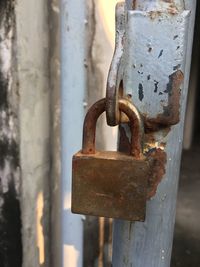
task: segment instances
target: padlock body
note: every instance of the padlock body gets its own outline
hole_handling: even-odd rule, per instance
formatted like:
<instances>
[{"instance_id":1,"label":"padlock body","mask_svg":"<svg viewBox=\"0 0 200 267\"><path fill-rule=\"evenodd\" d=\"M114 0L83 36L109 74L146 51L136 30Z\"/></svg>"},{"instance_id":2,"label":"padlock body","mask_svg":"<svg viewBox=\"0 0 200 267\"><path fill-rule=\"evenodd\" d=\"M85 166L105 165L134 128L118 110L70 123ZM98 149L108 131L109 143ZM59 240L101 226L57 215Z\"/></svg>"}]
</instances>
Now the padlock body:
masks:
<instances>
[{"instance_id":1,"label":"padlock body","mask_svg":"<svg viewBox=\"0 0 200 267\"><path fill-rule=\"evenodd\" d=\"M72 176L72 212L74 213L121 219L132 221L145 221L147 188L147 183L149 175L149 164L144 158L138 159L120 152L107 152L97 152L91 155L86 155L79 152L73 157Z\"/></svg>"}]
</instances>

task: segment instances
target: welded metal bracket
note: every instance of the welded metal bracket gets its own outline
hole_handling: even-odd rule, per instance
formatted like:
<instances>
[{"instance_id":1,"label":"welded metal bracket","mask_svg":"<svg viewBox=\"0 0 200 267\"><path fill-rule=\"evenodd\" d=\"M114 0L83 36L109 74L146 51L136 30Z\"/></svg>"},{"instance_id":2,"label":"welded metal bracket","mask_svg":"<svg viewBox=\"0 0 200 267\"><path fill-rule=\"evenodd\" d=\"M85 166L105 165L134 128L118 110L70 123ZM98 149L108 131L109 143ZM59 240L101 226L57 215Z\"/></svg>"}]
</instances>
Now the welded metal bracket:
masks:
<instances>
[{"instance_id":1,"label":"welded metal bracket","mask_svg":"<svg viewBox=\"0 0 200 267\"><path fill-rule=\"evenodd\" d=\"M143 118L145 127L145 148L146 154L152 164L152 172L149 179L148 198L154 196L158 185L161 181L166 171L167 156L166 149L166 141L172 125L178 124L180 120L181 108L181 104L186 96L183 89L184 85L185 58L187 47L188 27L189 23L190 11L177 9L165 9L165 11L145 11L128 9L124 3L118 3L116 13L116 46L108 77L107 88L107 121L110 126L115 125L121 122L126 122L127 118L118 115L117 99L121 96L131 98L132 102L138 109ZM130 139L127 135L128 131L124 129L125 125L120 125L120 132L119 151L128 151L130 148Z\"/></svg>"},{"instance_id":2,"label":"welded metal bracket","mask_svg":"<svg viewBox=\"0 0 200 267\"><path fill-rule=\"evenodd\" d=\"M181 92L184 78L185 56L190 11L186 11L178 12L173 9L167 12L128 10L123 2L117 5L116 42L116 46L108 77L107 88L107 120L110 125L115 125L119 119L116 115L118 110L116 98L118 97L120 84L123 84L123 89L129 97L132 96L132 101L138 108L144 119L146 128L154 130L162 126L169 126L177 124L180 119L180 104L182 95ZM159 68L155 69L156 64Z\"/></svg>"}]
</instances>

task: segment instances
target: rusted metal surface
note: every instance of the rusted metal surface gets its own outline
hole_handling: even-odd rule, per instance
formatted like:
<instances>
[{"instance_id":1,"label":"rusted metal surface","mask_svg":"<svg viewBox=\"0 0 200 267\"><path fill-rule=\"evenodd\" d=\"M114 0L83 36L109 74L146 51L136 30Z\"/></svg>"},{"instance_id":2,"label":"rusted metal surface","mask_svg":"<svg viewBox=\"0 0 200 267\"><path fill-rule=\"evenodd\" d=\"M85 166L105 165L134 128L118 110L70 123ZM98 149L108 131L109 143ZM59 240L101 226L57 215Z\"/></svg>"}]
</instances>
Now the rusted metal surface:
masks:
<instances>
[{"instance_id":1,"label":"rusted metal surface","mask_svg":"<svg viewBox=\"0 0 200 267\"><path fill-rule=\"evenodd\" d=\"M143 149L142 145L143 139L143 125L139 113L128 99L119 99L119 109L129 117L131 134L131 141L129 153L115 152L105 151L103 152L95 150L95 134L96 122L98 118L105 109L106 100L102 99L93 105L88 112L85 119L83 133L83 147L81 151L74 155L73 159L72 190L72 212L82 214L86 214L107 217L115 218L133 221L144 221L145 217L146 201L148 179L150 171L148 159L143 155Z\"/></svg>"},{"instance_id":2,"label":"rusted metal surface","mask_svg":"<svg viewBox=\"0 0 200 267\"><path fill-rule=\"evenodd\" d=\"M85 155L81 153L76 154L73 160L73 176L72 199L72 212L105 217L109 217L134 221L144 221L145 217L147 186L147 179L149 175L149 165L147 161L138 159L137 160L130 156L123 153L115 152L96 152L95 154Z\"/></svg>"},{"instance_id":3,"label":"rusted metal surface","mask_svg":"<svg viewBox=\"0 0 200 267\"><path fill-rule=\"evenodd\" d=\"M167 157L166 153L163 149L159 148L155 148L151 150L148 152L147 157L150 163L151 168L151 172L148 181L148 186L147 199L149 199L156 195L157 189L157 188L163 177L166 172L166 167Z\"/></svg>"},{"instance_id":4,"label":"rusted metal surface","mask_svg":"<svg viewBox=\"0 0 200 267\"><path fill-rule=\"evenodd\" d=\"M97 120L101 114L105 111L106 103L105 99L102 99L97 102L91 107L90 108L87 113L84 122L83 131L83 135L82 152L85 154L94 154L95 152L95 144L96 128L96 124Z\"/></svg>"},{"instance_id":5,"label":"rusted metal surface","mask_svg":"<svg viewBox=\"0 0 200 267\"><path fill-rule=\"evenodd\" d=\"M143 131L144 133L143 124L139 113L137 110L128 99L120 99L119 101L118 99L119 110L126 114L128 117L130 121L131 127L131 145L130 154L136 158L140 158L143 153L143 143L142 145L143 139ZM82 153L85 154L95 154L95 140L96 124L97 120L101 114L105 111L106 107L106 99L101 99L92 106L89 110L85 118L83 130L83 140Z\"/></svg>"},{"instance_id":6,"label":"rusted metal surface","mask_svg":"<svg viewBox=\"0 0 200 267\"><path fill-rule=\"evenodd\" d=\"M158 144L156 144L156 139L153 132L150 133L146 133L144 137L145 143L145 151L146 151L145 155L147 158L149 162L150 166L150 172L148 178L147 199L149 199L155 195L157 191L157 188L162 179L163 178L166 171L166 167L167 157L165 149L166 143L161 143L158 147ZM125 153L130 153L131 146L129 136L127 136L127 130L125 125L120 125L119 128L120 134L119 147L119 151ZM169 132L167 129L163 131L167 131L166 136Z\"/></svg>"},{"instance_id":7,"label":"rusted metal surface","mask_svg":"<svg viewBox=\"0 0 200 267\"><path fill-rule=\"evenodd\" d=\"M135 10L136 8L136 0L133 0L132 5L132 9Z\"/></svg>"},{"instance_id":8,"label":"rusted metal surface","mask_svg":"<svg viewBox=\"0 0 200 267\"><path fill-rule=\"evenodd\" d=\"M180 112L181 84L183 83L184 77L182 71L178 70L176 72L172 73L169 77L169 81L164 91L159 93L163 93L168 94L168 98L167 105L163 105L163 112L157 115L157 117L153 119L148 117L143 114L143 118L145 122L145 125L147 129L158 130L164 126L169 126L174 125L178 123L180 119Z\"/></svg>"},{"instance_id":9,"label":"rusted metal surface","mask_svg":"<svg viewBox=\"0 0 200 267\"><path fill-rule=\"evenodd\" d=\"M168 105L164 106L163 107L163 113L158 115L158 120L159 120L161 124L168 125L174 125L178 123L180 119L180 100L181 94L180 89L182 82L183 84L184 76L182 72L183 71L178 70L169 76L169 83L167 84L167 88L163 92L168 94Z\"/></svg>"}]
</instances>

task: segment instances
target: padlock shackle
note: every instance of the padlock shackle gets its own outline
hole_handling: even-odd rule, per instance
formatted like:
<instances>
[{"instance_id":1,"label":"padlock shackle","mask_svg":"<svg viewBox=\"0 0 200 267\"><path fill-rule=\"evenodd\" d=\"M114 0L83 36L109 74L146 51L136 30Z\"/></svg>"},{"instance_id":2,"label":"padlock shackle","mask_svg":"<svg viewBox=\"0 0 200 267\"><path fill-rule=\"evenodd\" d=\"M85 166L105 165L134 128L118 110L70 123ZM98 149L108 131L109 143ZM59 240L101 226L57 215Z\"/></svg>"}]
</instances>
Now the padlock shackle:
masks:
<instances>
[{"instance_id":1,"label":"padlock shackle","mask_svg":"<svg viewBox=\"0 0 200 267\"><path fill-rule=\"evenodd\" d=\"M131 133L131 149L130 154L134 156L135 158L139 158L142 156L143 152L143 145L142 143L144 131L143 123L140 114L135 106L127 99L119 99L119 109L127 115L130 121ZM95 103L88 111L85 118L84 123L83 130L83 134L82 153L85 154L95 154L95 144L96 128L96 124L99 117L106 109L106 99L104 98Z\"/></svg>"}]
</instances>

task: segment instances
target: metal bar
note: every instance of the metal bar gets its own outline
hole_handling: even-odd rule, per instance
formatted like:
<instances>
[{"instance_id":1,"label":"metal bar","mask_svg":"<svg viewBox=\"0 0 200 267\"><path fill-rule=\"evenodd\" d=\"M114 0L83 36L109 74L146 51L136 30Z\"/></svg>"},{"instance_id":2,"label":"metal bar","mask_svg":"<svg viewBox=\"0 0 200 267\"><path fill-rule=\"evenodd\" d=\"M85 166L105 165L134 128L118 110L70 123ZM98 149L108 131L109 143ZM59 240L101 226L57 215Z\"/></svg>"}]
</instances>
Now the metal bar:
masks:
<instances>
[{"instance_id":1,"label":"metal bar","mask_svg":"<svg viewBox=\"0 0 200 267\"><path fill-rule=\"evenodd\" d=\"M167 155L167 159L166 172L158 188L156 195L147 203L147 214L145 223L133 223L115 220L114 224L113 249L113 267L123 267L127 266L136 267L169 267L170 265L176 207L177 192L182 143L184 119L188 87L191 57L194 23L196 1L185 1L185 10L191 10L189 25L189 34L187 37L187 24L189 12L183 10L183 1L174 1L177 7L175 17L173 16L166 18L166 24L171 20L172 26L176 22L185 20L181 27L178 35L182 35L180 41L183 44L181 48L183 53L182 58L177 55L175 59L172 50L166 56L162 50L174 45L173 42L168 42L166 38L171 35L166 32L167 28L163 28L164 34L160 32L160 38L159 43L154 42L158 36L154 39L150 40L153 34L151 27L155 26L155 22L161 11L168 11L167 7L162 4L169 1L131 1L127 0L128 7L133 7L132 3L136 9L140 7L140 11L151 11L152 21L144 27L147 16L143 13L136 11L128 11L128 22L134 16L133 21L136 25L134 31L127 33L133 36L136 41L130 50L134 55L136 64L132 67L141 68L136 71L130 72L124 86L127 93L133 95L132 99L134 103L141 112L147 112L147 116L154 117L162 106L156 105L160 99L155 93L157 93L158 80L165 89L169 81L165 78L170 77L169 73L165 76L164 73L169 71L171 64L172 71L181 64L180 70L184 73L184 84L181 89L182 94L180 100L181 111L180 112L180 123L170 128L153 135L155 139L154 145L163 143L165 147L163 148ZM144 78L145 71L151 71L151 77L153 77L154 93L151 92L151 88ZM144 49L148 49L142 43L146 38L149 39L149 56ZM129 53L124 59L126 66L130 60ZM139 99L136 93L139 83ZM153 59L155 51L158 51L158 55ZM178 65L174 65L174 61L179 61ZM140 23L138 23L137 17L141 18ZM162 80L162 71L163 69L163 76L166 80ZM180 13L181 17L174 20ZM136 45L141 41L141 47ZM175 34L174 39L179 38ZM163 54L163 60L159 60ZM127 72L131 69L129 65ZM176 49L181 49L178 45ZM151 78L147 75L147 80ZM143 89L141 84L145 84Z\"/></svg>"},{"instance_id":2,"label":"metal bar","mask_svg":"<svg viewBox=\"0 0 200 267\"><path fill-rule=\"evenodd\" d=\"M61 191L61 168L60 164L61 160L61 155L60 151L61 147L61 141L60 137L61 133L60 117L61 107L61 98L60 96L61 92L60 87L61 83L60 74L60 59L61 55L60 51L61 47L61 36L60 25L61 21L60 16L60 0L50 0L48 2L49 12L48 16L50 25L49 34L49 67L50 72L49 79L49 86L51 94L51 152L50 150L51 156L51 216L50 228L51 232L50 253L51 267L61 267L61 255L62 248L60 240L62 236L61 229L61 205L60 201Z\"/></svg>"},{"instance_id":3,"label":"metal bar","mask_svg":"<svg viewBox=\"0 0 200 267\"><path fill-rule=\"evenodd\" d=\"M62 218L62 266L73 267L81 267L83 262L82 258L83 248L83 226L82 217L71 213L71 173L72 155L81 148L82 134L82 126L84 114L84 104L83 106L86 84L86 74L84 65L85 53L85 27L86 23L85 10L85 1L79 0L62 0L61 3L61 60L61 85L62 127L61 131L62 139L61 149L62 165Z\"/></svg>"},{"instance_id":4,"label":"metal bar","mask_svg":"<svg viewBox=\"0 0 200 267\"><path fill-rule=\"evenodd\" d=\"M98 265L98 267L103 267L104 265L104 245L105 239L104 241L105 229L105 219L104 217L100 217L99 220L99 247Z\"/></svg>"},{"instance_id":5,"label":"metal bar","mask_svg":"<svg viewBox=\"0 0 200 267\"><path fill-rule=\"evenodd\" d=\"M195 14L194 9L196 5L196 0L190 1L192 0L185 0L185 6L188 10L192 10L193 14L191 17L190 22L189 30L188 43L187 56L186 65L186 69L185 84L188 88L189 85L190 79L189 73L190 75L190 70L192 54L192 43L193 42L189 41L193 39L193 34L195 19ZM187 136L186 129L184 133L185 141L185 147L183 147L187 149L190 147L192 140L191 141L192 138L193 118L189 118L192 119L189 121L188 114L186 116L185 123L185 127L190 126L191 130L187 130L189 131L191 135L191 139L187 141ZM192 71L191 76L191 82L190 87L193 87L189 93L195 95L196 95L195 90L195 78L195 72L198 78L198 69L197 65L198 59L197 59L193 62L195 66L192 66L193 71L191 70ZM192 112L194 113L194 111L195 110L191 111L192 108L194 109L194 106L192 107L192 101L194 105L195 100L194 101L195 96L191 96L192 97L189 97L188 107L187 105L188 110L187 113ZM199 44L195 45L198 46L198 45ZM198 49L199 48L195 49L198 50Z\"/></svg>"}]
</instances>

